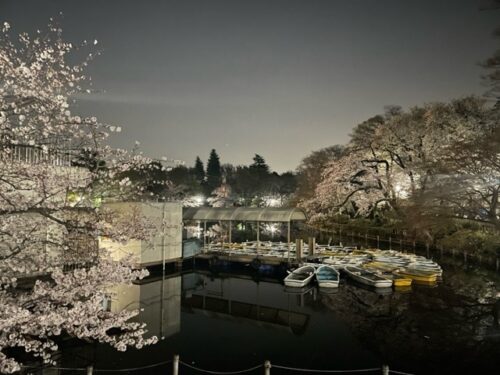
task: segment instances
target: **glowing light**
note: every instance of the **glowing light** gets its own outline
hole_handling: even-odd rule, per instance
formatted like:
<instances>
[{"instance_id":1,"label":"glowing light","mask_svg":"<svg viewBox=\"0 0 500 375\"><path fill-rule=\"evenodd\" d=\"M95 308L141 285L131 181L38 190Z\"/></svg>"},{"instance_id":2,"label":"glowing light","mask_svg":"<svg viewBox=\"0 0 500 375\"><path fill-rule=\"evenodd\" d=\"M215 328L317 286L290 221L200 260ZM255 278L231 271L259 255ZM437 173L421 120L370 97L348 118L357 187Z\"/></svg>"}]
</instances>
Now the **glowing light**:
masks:
<instances>
[{"instance_id":1,"label":"glowing light","mask_svg":"<svg viewBox=\"0 0 500 375\"><path fill-rule=\"evenodd\" d=\"M278 207L282 206L282 203L280 199L272 196L267 196L269 197L264 197L263 199L267 207Z\"/></svg>"},{"instance_id":2,"label":"glowing light","mask_svg":"<svg viewBox=\"0 0 500 375\"><path fill-rule=\"evenodd\" d=\"M279 231L279 228L278 224L265 224L264 228L264 232L270 233L273 237L275 233Z\"/></svg>"},{"instance_id":3,"label":"glowing light","mask_svg":"<svg viewBox=\"0 0 500 375\"><path fill-rule=\"evenodd\" d=\"M403 199L404 199L408 198L409 194L407 190L399 183L396 183L394 187L394 192L395 192L397 197Z\"/></svg>"}]
</instances>

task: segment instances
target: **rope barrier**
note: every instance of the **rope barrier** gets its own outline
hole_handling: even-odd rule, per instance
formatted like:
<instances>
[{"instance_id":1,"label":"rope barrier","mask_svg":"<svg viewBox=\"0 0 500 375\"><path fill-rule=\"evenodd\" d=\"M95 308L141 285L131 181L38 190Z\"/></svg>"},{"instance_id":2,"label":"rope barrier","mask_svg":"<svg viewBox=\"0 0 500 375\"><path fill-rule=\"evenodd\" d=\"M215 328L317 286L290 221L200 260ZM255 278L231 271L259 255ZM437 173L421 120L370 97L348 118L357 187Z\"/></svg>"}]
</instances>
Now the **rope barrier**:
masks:
<instances>
[{"instance_id":1,"label":"rope barrier","mask_svg":"<svg viewBox=\"0 0 500 375\"><path fill-rule=\"evenodd\" d=\"M272 364L272 368L276 368L281 369L293 371L309 372L324 373L351 373L366 372L370 372L379 371L382 369L380 368L356 369L352 370L332 370L310 369L306 369L289 367L277 365Z\"/></svg>"},{"instance_id":2,"label":"rope barrier","mask_svg":"<svg viewBox=\"0 0 500 375\"><path fill-rule=\"evenodd\" d=\"M207 370L196 367L182 361L179 361L179 363L191 369L210 374L220 375L224 375L239 374L253 371L263 366L264 365L260 364L251 368L242 370L234 371L230 371L224 372Z\"/></svg>"},{"instance_id":3,"label":"rope barrier","mask_svg":"<svg viewBox=\"0 0 500 375\"><path fill-rule=\"evenodd\" d=\"M382 368L353 369L351 370L334 370L312 369L299 368L276 365L272 364L272 368L292 371L314 373L359 373L380 371ZM234 371L218 371L206 370L189 364L179 360L179 363L191 369L208 374L219 375L235 375L250 372L263 367L262 364L246 369ZM94 372L127 372L141 370L155 367L172 363L172 360L168 360L150 365L132 368L120 369L93 369ZM78 368L56 367L47 367L51 369L71 371L87 371L87 368ZM400 375L413 375L415 374L394 370L389 370L389 373L392 373ZM24 368L29 368L33 369L35 367L25 366L21 366Z\"/></svg>"},{"instance_id":4,"label":"rope barrier","mask_svg":"<svg viewBox=\"0 0 500 375\"><path fill-rule=\"evenodd\" d=\"M99 369L93 368L94 373L95 372L125 372L134 371L151 368L172 363L172 360L167 360L169 361L165 361L149 365L139 367L122 369ZM78 368L56 367L45 367L48 369L60 370L71 371L87 371L87 368ZM23 368L32 369L36 367L32 366L34 367L27 366L22 366Z\"/></svg>"},{"instance_id":5,"label":"rope barrier","mask_svg":"<svg viewBox=\"0 0 500 375\"><path fill-rule=\"evenodd\" d=\"M94 369L95 372L124 372L133 371L151 368L155 367L172 363L172 360L169 360L149 365L135 368L119 369L114 370L110 369Z\"/></svg>"},{"instance_id":6,"label":"rope barrier","mask_svg":"<svg viewBox=\"0 0 500 375\"><path fill-rule=\"evenodd\" d=\"M88 369L86 368L73 368L55 367L49 367L31 366L23 366L25 365L21 366L23 369L34 370L52 369L56 370L75 371L85 371Z\"/></svg>"}]
</instances>

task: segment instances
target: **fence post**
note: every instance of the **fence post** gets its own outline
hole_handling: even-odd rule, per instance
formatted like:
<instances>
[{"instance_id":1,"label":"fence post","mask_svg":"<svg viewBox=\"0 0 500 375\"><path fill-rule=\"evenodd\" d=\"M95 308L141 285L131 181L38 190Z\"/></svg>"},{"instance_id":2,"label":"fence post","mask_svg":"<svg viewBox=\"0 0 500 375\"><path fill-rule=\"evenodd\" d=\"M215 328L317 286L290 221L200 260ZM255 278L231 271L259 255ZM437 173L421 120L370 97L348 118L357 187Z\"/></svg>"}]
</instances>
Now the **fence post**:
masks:
<instances>
[{"instance_id":1,"label":"fence post","mask_svg":"<svg viewBox=\"0 0 500 375\"><path fill-rule=\"evenodd\" d=\"M389 249L392 250L392 238L393 237L389 236Z\"/></svg>"},{"instance_id":2,"label":"fence post","mask_svg":"<svg viewBox=\"0 0 500 375\"><path fill-rule=\"evenodd\" d=\"M271 367L271 362L268 360L266 360L264 364L264 373L265 375L269 375L271 374L271 370L270 370L272 366Z\"/></svg>"},{"instance_id":3,"label":"fence post","mask_svg":"<svg viewBox=\"0 0 500 375\"><path fill-rule=\"evenodd\" d=\"M389 375L389 366L387 365L383 365L382 368L382 374L385 375Z\"/></svg>"},{"instance_id":4,"label":"fence post","mask_svg":"<svg viewBox=\"0 0 500 375\"><path fill-rule=\"evenodd\" d=\"M93 373L93 366L91 365L89 366L87 366L86 370L86 374L88 375L92 375Z\"/></svg>"},{"instance_id":5,"label":"fence post","mask_svg":"<svg viewBox=\"0 0 500 375\"><path fill-rule=\"evenodd\" d=\"M380 241L379 235L377 235L377 247L379 250L380 247L380 243L379 245Z\"/></svg>"},{"instance_id":6,"label":"fence post","mask_svg":"<svg viewBox=\"0 0 500 375\"><path fill-rule=\"evenodd\" d=\"M173 362L173 375L178 375L179 373L179 355L174 355Z\"/></svg>"}]
</instances>

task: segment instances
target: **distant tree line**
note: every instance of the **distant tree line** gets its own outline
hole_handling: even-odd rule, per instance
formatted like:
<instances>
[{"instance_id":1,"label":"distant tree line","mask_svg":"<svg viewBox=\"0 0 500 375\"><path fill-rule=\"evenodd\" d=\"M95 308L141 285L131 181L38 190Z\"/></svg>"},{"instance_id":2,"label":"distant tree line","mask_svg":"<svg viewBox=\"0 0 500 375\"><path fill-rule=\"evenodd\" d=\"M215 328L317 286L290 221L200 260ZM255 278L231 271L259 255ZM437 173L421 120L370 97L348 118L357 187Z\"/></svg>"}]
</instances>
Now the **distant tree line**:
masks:
<instances>
[{"instance_id":1,"label":"distant tree line","mask_svg":"<svg viewBox=\"0 0 500 375\"><path fill-rule=\"evenodd\" d=\"M185 206L193 206L206 205L218 207L230 207L234 206L257 207L271 206L280 207L289 205L297 187L296 174L292 172L277 173L273 172L262 156L256 153L253 158L253 162L248 165L234 165L229 163L221 164L220 158L215 149L212 149L205 167L201 158L197 156L193 167L181 165L170 169L164 168L160 162L154 161L147 165L142 166L140 170L127 171L126 175L132 183L141 185L145 196L154 199L171 199L182 200Z\"/></svg>"}]
</instances>

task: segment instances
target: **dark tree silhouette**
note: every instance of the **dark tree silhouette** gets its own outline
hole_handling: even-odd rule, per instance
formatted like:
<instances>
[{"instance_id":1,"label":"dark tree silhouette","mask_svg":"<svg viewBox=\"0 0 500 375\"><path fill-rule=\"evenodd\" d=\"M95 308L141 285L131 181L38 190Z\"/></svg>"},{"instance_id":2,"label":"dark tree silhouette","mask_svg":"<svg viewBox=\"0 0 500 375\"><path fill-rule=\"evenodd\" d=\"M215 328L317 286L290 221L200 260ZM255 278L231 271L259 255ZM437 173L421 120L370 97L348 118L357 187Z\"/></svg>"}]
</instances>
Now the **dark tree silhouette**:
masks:
<instances>
[{"instance_id":1,"label":"dark tree silhouette","mask_svg":"<svg viewBox=\"0 0 500 375\"><path fill-rule=\"evenodd\" d=\"M204 167L203 163L199 157L200 156L197 156L195 161L194 170L194 174L196 178L196 179L199 183L203 183L205 180L205 174Z\"/></svg>"},{"instance_id":2,"label":"dark tree silhouette","mask_svg":"<svg viewBox=\"0 0 500 375\"><path fill-rule=\"evenodd\" d=\"M212 149L209 158L207 165L206 178L207 194L210 194L215 188L219 187L222 181L222 177L220 161L219 157L215 149Z\"/></svg>"},{"instance_id":3,"label":"dark tree silhouette","mask_svg":"<svg viewBox=\"0 0 500 375\"><path fill-rule=\"evenodd\" d=\"M264 159L261 155L257 154L256 153L253 159L253 164L250 165L250 168L259 174L264 176L268 174L269 174L270 170L269 166L266 163Z\"/></svg>"}]
</instances>

